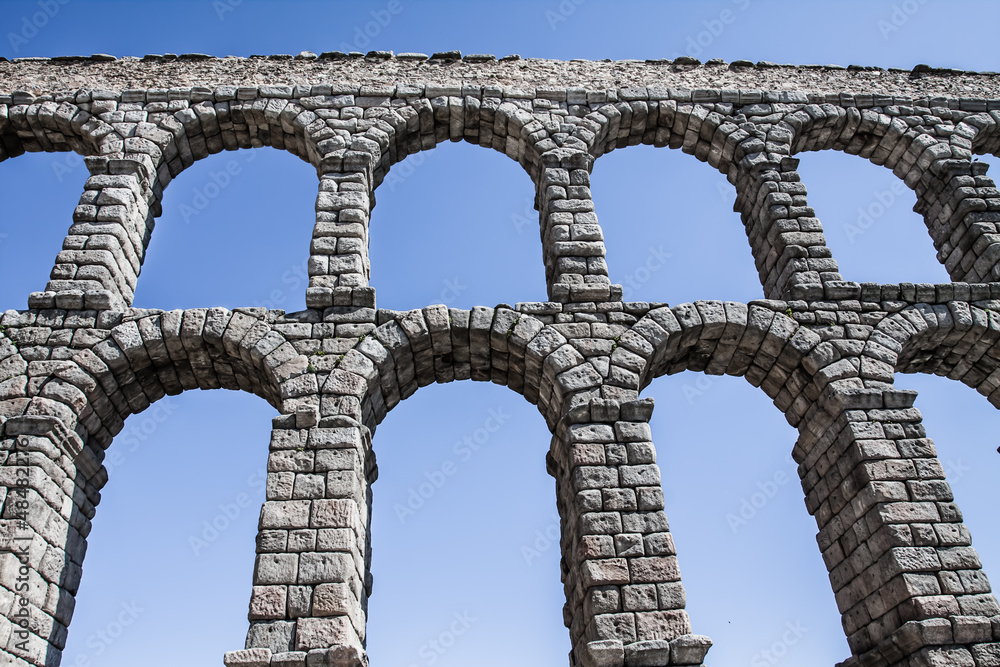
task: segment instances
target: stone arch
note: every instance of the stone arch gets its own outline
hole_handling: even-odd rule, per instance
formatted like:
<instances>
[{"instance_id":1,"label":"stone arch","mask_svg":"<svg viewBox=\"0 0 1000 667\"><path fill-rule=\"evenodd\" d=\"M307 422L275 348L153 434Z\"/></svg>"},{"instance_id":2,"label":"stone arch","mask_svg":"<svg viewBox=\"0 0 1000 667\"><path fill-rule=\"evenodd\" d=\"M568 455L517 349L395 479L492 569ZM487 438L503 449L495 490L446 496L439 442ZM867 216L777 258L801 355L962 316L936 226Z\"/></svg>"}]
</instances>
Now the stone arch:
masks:
<instances>
[{"instance_id":1,"label":"stone arch","mask_svg":"<svg viewBox=\"0 0 1000 667\"><path fill-rule=\"evenodd\" d=\"M556 479L564 555L564 569L567 603L565 619L574 648L574 664L589 664L604 652L661 655L676 642L700 658L711 644L706 637L692 635L664 508L648 425L653 402L637 400L637 390L607 382L605 376L614 371L600 350L612 350L614 326L595 324L596 330L569 325L565 333L536 316L501 305L495 308L476 307L470 311L436 306L405 312L380 312L380 323L339 359L321 388L320 427L356 428L354 416L359 414L369 433L392 407L424 385L461 379L489 381L512 388L538 407L554 435L545 466ZM642 504L623 507L633 524L606 527L609 533L641 532L649 544L634 563L636 582L663 582L665 599L656 609L639 613L633 631L620 635L614 619L584 601L602 583L605 554L589 553L593 532L595 487L587 474L614 475L616 486L622 464L622 496L635 495L641 485ZM629 459L609 460L607 466L588 467L587 456L603 458L605 442L616 451L630 449ZM572 343L574 334L604 340L596 357L587 357ZM365 537L365 553L354 556L368 563L367 529L359 529ZM366 470L374 469L374 454L366 449ZM365 492L376 475L367 473ZM588 499L582 501L579 489L582 484ZM620 573L607 582L622 583ZM361 633L364 620L354 626Z\"/></svg>"},{"instance_id":2,"label":"stone arch","mask_svg":"<svg viewBox=\"0 0 1000 667\"><path fill-rule=\"evenodd\" d=\"M739 149L742 142L753 135L739 126L733 116L733 105L708 102L680 102L668 99L657 100L619 90L620 101L602 105L579 120L573 135L585 143L594 159L613 150L641 144L679 149L716 169L734 183L735 175L733 168L746 154Z\"/></svg>"},{"instance_id":3,"label":"stone arch","mask_svg":"<svg viewBox=\"0 0 1000 667\"><path fill-rule=\"evenodd\" d=\"M367 335L346 354L321 390L326 395L333 386L332 381L339 372L352 374L350 382L357 386L364 422L372 430L394 406L423 386L465 379L494 382L521 394L541 411L551 429L557 423L563 407L578 392L596 389L600 383L600 375L568 342L567 338L535 317L502 306L496 308L476 307L471 310L453 309L440 305L396 314Z\"/></svg>"},{"instance_id":4,"label":"stone arch","mask_svg":"<svg viewBox=\"0 0 1000 667\"><path fill-rule=\"evenodd\" d=\"M809 104L784 115L779 124L792 134L792 154L806 151L839 150L868 159L875 164L890 169L913 189L932 161L953 157L948 145L939 143L934 130L929 131L921 124L908 124L906 115L890 100L884 107L866 108L828 104ZM916 172L910 169L915 165L919 166ZM919 101L909 103L919 105Z\"/></svg>"},{"instance_id":5,"label":"stone arch","mask_svg":"<svg viewBox=\"0 0 1000 667\"><path fill-rule=\"evenodd\" d=\"M160 191L183 170L195 162L215 153L266 146L287 151L318 168L315 132L320 130L323 123L310 108L318 108L304 99L293 99L290 88L273 87L268 94L240 99L217 90L213 97L215 101L191 101L190 105L175 112L148 112L148 123L148 137L151 144L145 144L153 158Z\"/></svg>"},{"instance_id":6,"label":"stone arch","mask_svg":"<svg viewBox=\"0 0 1000 667\"><path fill-rule=\"evenodd\" d=\"M540 180L535 179L538 190L537 207L541 213L543 247L550 297L553 301L585 302L597 299L621 300L622 286L610 284L603 238L589 193L590 173L596 158L615 148L641 144L679 148L718 169L734 184L738 181L735 164L746 155L740 145L749 135L727 118L732 105L697 104L681 103L654 89L637 88L582 95L570 90L566 94L568 115L558 116L558 131L537 145L546 149L542 156L544 164ZM710 94L707 99L721 100L720 96Z\"/></svg>"},{"instance_id":7,"label":"stone arch","mask_svg":"<svg viewBox=\"0 0 1000 667\"><path fill-rule=\"evenodd\" d=\"M408 252L415 257L437 250L436 244L448 240L453 246L467 250L451 268L458 271L462 262L483 256L476 250L484 244L491 246L493 240L503 244L504 252L494 246L490 258L496 260L493 273L499 277L515 259L538 266L548 244L533 230L538 228L536 183L501 151L481 146L468 138L464 141L443 141L393 164L370 197L371 220L365 231L365 250L378 249L380 240L395 248L404 248L409 240L417 243ZM428 230L425 217L414 221L420 224L409 224L409 200L415 190L434 191L439 204L431 214L440 225ZM388 268L383 244L382 256L373 258L366 281L370 278L377 284ZM545 276L531 272L530 280L514 281L524 289L544 288ZM485 202L492 202L485 215L467 215ZM503 236L511 226L517 234L517 242ZM450 301L454 299L438 289L436 299ZM390 306L392 293L380 293L386 306ZM484 277L492 272L484 265L475 267ZM456 195L469 205L460 210L456 205ZM498 292L497 301L507 299ZM397 235L404 226L409 230ZM502 192L504 200L495 200ZM417 253L417 245L425 249Z\"/></svg>"},{"instance_id":8,"label":"stone arch","mask_svg":"<svg viewBox=\"0 0 1000 667\"><path fill-rule=\"evenodd\" d=\"M607 163L596 167L592 180L596 207L604 206L603 215L611 216L602 227L608 231L610 278L623 282L623 301L644 300L638 293L644 292L650 300L680 302L703 297L704 293L681 293L671 290L656 295L649 291L651 284L647 269L664 267L661 254L651 249L647 258L635 252L640 244L654 249L670 234L673 243L687 246L687 254L703 258L706 268L718 264L723 253L739 269L740 280L748 293L731 296L748 300L763 297L760 291L774 272L775 263L767 264L766 237L756 233L750 244L746 234L756 223L746 226L747 217L741 214L741 208L748 200L732 182L732 178L705 159L694 161L687 150L642 141L637 147L615 148ZM657 224L647 225L647 236L632 237L636 215L656 217ZM694 275L685 275L678 285L687 286L699 282ZM612 184L618 190L611 198L606 196ZM633 252L624 257L621 253L623 247L631 247ZM737 215L724 213L727 207ZM675 211L671 217L664 214L669 210ZM723 182L715 171L726 177ZM799 185L787 182L783 187Z\"/></svg>"},{"instance_id":9,"label":"stone arch","mask_svg":"<svg viewBox=\"0 0 1000 667\"><path fill-rule=\"evenodd\" d=\"M72 151L84 156L101 155L107 137L115 133L113 127L90 112L71 102L40 99L26 104L0 105L0 161L15 157L27 152L61 152Z\"/></svg>"},{"instance_id":10,"label":"stone arch","mask_svg":"<svg viewBox=\"0 0 1000 667\"><path fill-rule=\"evenodd\" d=\"M90 308L103 309L130 306L156 216L160 215L163 190L175 176L196 161L223 150L268 146L286 150L317 167L316 151L306 127L320 120L296 100L292 100L291 89L273 88L274 97L258 97L256 88L252 99L238 99L234 91L218 90L206 97L192 94L189 100L170 100L167 90L149 93L139 104L128 100L127 93L91 101L91 110L103 109L102 114L118 122L118 103L140 108L126 113L136 114L124 138L113 126L83 110L89 122L96 123L100 142L86 163L91 174L74 217L74 222L44 293L36 293L31 302L32 307L52 307L57 298L70 308L81 301Z\"/></svg>"},{"instance_id":11,"label":"stone arch","mask_svg":"<svg viewBox=\"0 0 1000 667\"><path fill-rule=\"evenodd\" d=\"M461 95L461 89L426 87L387 89L377 95L343 96L328 103L344 105L352 113L350 121L329 121L338 127L323 129L316 135L319 165L320 184L310 270L310 287L305 298L310 308L323 308L338 305L373 306L374 294L369 286L370 262L368 253L369 223L378 187L394 165L409 155L432 149L444 140L461 141L495 149L520 163L538 187L543 161L542 151L558 150L543 122L532 111L532 100L502 99L499 91Z\"/></svg>"},{"instance_id":12,"label":"stone arch","mask_svg":"<svg viewBox=\"0 0 1000 667\"><path fill-rule=\"evenodd\" d=\"M540 115L532 109L532 100L506 99L499 97L450 94L461 91L446 90L425 92L426 97L397 97L374 109L379 112L372 127L359 135L366 142L356 142L351 149L369 151L371 158L374 188L380 184L393 165L411 155L430 149L445 141L463 141L502 153L519 163L537 183L543 152L550 147L542 142L549 134ZM446 93L431 98L432 92Z\"/></svg>"},{"instance_id":13,"label":"stone arch","mask_svg":"<svg viewBox=\"0 0 1000 667\"><path fill-rule=\"evenodd\" d=\"M959 381L976 390L995 406L1000 408L1000 314L988 307L966 302L952 301L946 304L914 304L887 316L874 331L869 345L876 345L896 372L935 374Z\"/></svg>"},{"instance_id":14,"label":"stone arch","mask_svg":"<svg viewBox=\"0 0 1000 667\"><path fill-rule=\"evenodd\" d=\"M157 204L170 181L195 162L220 152L263 147L269 147L288 152L319 169L316 141L324 124L311 109L316 109L315 98L295 99L291 87L263 87L252 97L237 96L232 91L216 90L210 99L199 101L193 97L190 104L174 112L157 110L147 112L147 123L142 124L144 142L131 146L127 143L123 146L126 158L131 153L145 153L150 156L155 174L151 187ZM156 102L147 99L146 109L156 106Z\"/></svg>"},{"instance_id":15,"label":"stone arch","mask_svg":"<svg viewBox=\"0 0 1000 667\"><path fill-rule=\"evenodd\" d=\"M813 375L802 363L821 341L820 336L784 314L761 305L714 301L697 301L693 303L653 309L619 339L617 348L612 354L610 362L618 368L615 376L624 385L639 391L649 385L654 378L689 370L708 374L742 376L753 385L761 388L784 414L792 426L797 426L810 406L801 394L804 387L814 381Z\"/></svg>"},{"instance_id":16,"label":"stone arch","mask_svg":"<svg viewBox=\"0 0 1000 667\"><path fill-rule=\"evenodd\" d=\"M292 640L307 649L324 648L330 644L309 645L319 626L346 638L342 641L356 656L364 640L366 599L371 593L368 493L378 474L370 436L389 409L424 385L461 379L490 381L513 388L539 406L552 430L560 419L563 401L597 389L601 376L568 344L565 338L533 316L504 307L463 310L434 306L402 313L381 310L377 327L336 324L340 338L353 326L356 342L334 360L322 348L311 352L305 374L290 381L298 387L304 378L316 378L303 402L286 405L286 415L275 420L270 468L278 477L312 473L333 467L338 480L345 476L356 481L362 491L351 488L345 495L317 496L313 507L336 506L342 514L335 525L355 531L349 545L332 549L335 554L349 553L352 557L342 565L350 574L333 574L332 586L348 578L352 592L342 591L348 608L329 617L299 618L288 616L284 605L271 605L269 596L274 596L267 552L260 555L251 605L251 628L247 643L248 649L284 650ZM279 495L266 502L261 523L266 531L294 520L284 514L301 501ZM314 516L304 528L331 519ZM334 555L323 558L343 559L347 556ZM283 327L302 326L286 322ZM292 443L301 444L290 452Z\"/></svg>"},{"instance_id":17,"label":"stone arch","mask_svg":"<svg viewBox=\"0 0 1000 667\"><path fill-rule=\"evenodd\" d=\"M830 341L786 316L757 304L748 306L718 302L697 302L672 308L656 308L620 337L619 362L632 363L630 382L643 387L654 376L687 370L746 376L751 383L762 388L800 434L792 454L798 464L807 510L815 517L819 529L818 540L842 616L843 625L853 652L886 655L897 645L893 634L901 624L918 617L907 605L920 605L919 593L900 591L894 599L903 604L900 612L870 606L884 585L899 586L900 575L852 569L851 560L867 552L863 542L884 523L886 531L906 519L897 519L888 508L897 501L903 509L912 496L886 493L879 480L872 485L876 492L858 490L873 479L908 479L906 465L926 467L928 480L910 482L918 495L926 486L926 497L945 503L952 500L949 486L932 470L939 466L930 443L914 439L911 452L901 440L898 452L887 438L923 438L918 412L911 410L914 393L892 389L892 369L871 343L853 345ZM900 471L879 478L877 471L888 465L900 465ZM958 521L942 505L941 523ZM982 603L987 614L996 604Z\"/></svg>"},{"instance_id":18,"label":"stone arch","mask_svg":"<svg viewBox=\"0 0 1000 667\"><path fill-rule=\"evenodd\" d=\"M769 298L814 298L823 296L825 283L842 281L837 265L825 243L820 222L807 206L804 186L800 183L790 144L792 135L787 128L773 122L776 114L782 114L787 105L763 104L737 106L724 100L726 91L703 91L702 102L679 102L675 100L654 100L655 93L620 90L619 97L633 101L604 105L583 120L590 124L575 131L581 138L588 139L591 154L596 157L616 148L639 144L678 148L721 172L738 191L734 210L740 213L764 291ZM765 122L756 121L763 115Z\"/></svg>"},{"instance_id":19,"label":"stone arch","mask_svg":"<svg viewBox=\"0 0 1000 667\"><path fill-rule=\"evenodd\" d=\"M74 104L67 100L53 101L51 95L21 104L0 105L0 161L29 152L74 152L85 157L85 162L93 173L97 164L103 165L106 174L108 158L102 156L125 144L111 124L102 119L97 108L107 104L116 105L112 96L100 94L101 99L90 100L94 94L80 93L90 101ZM92 254L82 275L83 280L76 284L67 284L66 277L75 278L79 267L75 264L66 264L57 257L56 264L65 264L61 269L57 266L52 272L49 287L57 290L63 287L70 289L84 285L91 289L100 288L104 294L92 297L92 306L96 307L109 301L112 293L127 289L127 282L124 277L126 260L111 261L107 251L113 246L122 247L118 237L125 238L123 233L107 235L108 230L106 226L102 238L97 241L100 250ZM80 246L64 242L60 259L65 260L70 256L79 261ZM54 292L40 300L38 295L29 298L29 304L47 303L50 308L54 303ZM81 289L66 302L82 301L83 293Z\"/></svg>"},{"instance_id":20,"label":"stone arch","mask_svg":"<svg viewBox=\"0 0 1000 667\"><path fill-rule=\"evenodd\" d=\"M782 122L793 134L793 153L832 149L859 156L889 169L916 193L915 212L922 215L941 262L954 280L977 282L989 273L988 259L981 262L978 238L983 233L973 223L979 220L964 220L970 211L985 210L985 203L975 201L982 196L968 188L992 187L992 182L978 182L977 177L985 175L985 168L969 165L972 130L962 120L967 113L930 107L930 101L887 98L882 106L871 108L825 104L810 104L786 116ZM925 119L936 115L942 131ZM993 258L994 251L985 251Z\"/></svg>"},{"instance_id":21,"label":"stone arch","mask_svg":"<svg viewBox=\"0 0 1000 667\"><path fill-rule=\"evenodd\" d=\"M307 373L308 362L269 322L267 313L261 309L242 309L235 312L222 308L167 311L137 311L107 329L80 330L82 341L90 337L91 345L75 350L62 361L45 362L49 365L35 374L16 352L16 348L46 335L38 326L9 326L4 343L5 365L21 373L3 384L8 388L0 397L20 414L51 414L81 437L98 463L129 415L143 411L160 398L191 389L223 388L254 393L282 412L296 412L305 396L316 386L315 375Z\"/></svg>"},{"instance_id":22,"label":"stone arch","mask_svg":"<svg viewBox=\"0 0 1000 667\"><path fill-rule=\"evenodd\" d=\"M1000 207L992 196L996 185L986 174L988 165L971 161L974 154L996 153L996 120L990 112L971 113L954 109L930 107L930 100L890 100L883 107L871 108L812 104L786 116L783 122L793 133L793 154L804 151L833 149L859 156L889 169L916 193L914 211L922 216L937 251L937 257L954 281L979 282L996 279L1000 274L1000 246L993 238L995 223L1000 222ZM933 117L937 124L931 124L927 117Z\"/></svg>"},{"instance_id":23,"label":"stone arch","mask_svg":"<svg viewBox=\"0 0 1000 667\"><path fill-rule=\"evenodd\" d=\"M28 492L33 504L32 526L46 525L45 566L31 565L44 573L32 580L32 603L61 624L38 630L44 645L33 648L54 663L58 658L72 614L91 522L108 478L103 463L104 453L128 416L144 410L161 398L190 389L226 388L254 393L294 420L300 411L306 418L316 412L316 375L308 371L308 362L274 326L276 316L262 309L229 310L213 308L182 311L134 310L112 316L78 313L77 328L63 329L65 311L51 311L40 317L36 311L6 312L0 338L0 370L13 376L0 383L0 433L15 456L5 456L0 474L11 475L17 465L45 473L48 484L33 480ZM62 588L57 599L43 602L47 581ZM5 520L0 526L4 540L10 537L13 523Z\"/></svg>"},{"instance_id":24,"label":"stone arch","mask_svg":"<svg viewBox=\"0 0 1000 667\"><path fill-rule=\"evenodd\" d=\"M195 161L224 150L268 146L288 151L315 166L316 150L310 143L307 129L317 118L311 111L322 98L293 99L291 87L274 86L254 89L252 96L237 95L235 89L223 88L207 94L189 93L187 97L176 97L165 89L147 92L138 100L127 92L81 91L75 95L76 103L50 95L18 104L0 105L0 161L26 152L73 150L83 155L145 160L155 173L161 189L175 176ZM133 107L127 112L138 116L126 120L117 117L119 103ZM123 136L114 124L123 122L134 124L128 136ZM111 113L107 121L100 117Z\"/></svg>"}]
</instances>

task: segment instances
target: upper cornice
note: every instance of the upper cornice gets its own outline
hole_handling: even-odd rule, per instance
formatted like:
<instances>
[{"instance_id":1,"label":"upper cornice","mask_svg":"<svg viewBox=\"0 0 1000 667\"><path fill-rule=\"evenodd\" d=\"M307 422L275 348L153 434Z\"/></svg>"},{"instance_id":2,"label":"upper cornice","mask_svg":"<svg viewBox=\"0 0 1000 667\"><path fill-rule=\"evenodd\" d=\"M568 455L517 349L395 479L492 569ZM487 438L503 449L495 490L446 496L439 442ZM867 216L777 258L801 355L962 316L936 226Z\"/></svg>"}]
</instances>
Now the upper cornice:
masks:
<instances>
[{"instance_id":1,"label":"upper cornice","mask_svg":"<svg viewBox=\"0 0 1000 667\"><path fill-rule=\"evenodd\" d=\"M936 97L992 100L1000 97L1000 74L935 68L920 64L911 70L890 68L826 65L784 65L768 62L710 60L704 64L692 58L612 61L525 59L516 56L464 55L454 51L425 55L374 51L367 54L338 52L221 58L203 54L157 55L118 58L101 54L86 57L24 58L0 62L0 92L8 94L23 90L37 96L80 89L120 92L128 90L165 88L279 85L314 85L334 82L370 86L445 84L524 90L530 98L538 89L580 89L595 91L643 87L666 92L670 90L754 90L828 94L836 92L918 98Z\"/></svg>"}]
</instances>

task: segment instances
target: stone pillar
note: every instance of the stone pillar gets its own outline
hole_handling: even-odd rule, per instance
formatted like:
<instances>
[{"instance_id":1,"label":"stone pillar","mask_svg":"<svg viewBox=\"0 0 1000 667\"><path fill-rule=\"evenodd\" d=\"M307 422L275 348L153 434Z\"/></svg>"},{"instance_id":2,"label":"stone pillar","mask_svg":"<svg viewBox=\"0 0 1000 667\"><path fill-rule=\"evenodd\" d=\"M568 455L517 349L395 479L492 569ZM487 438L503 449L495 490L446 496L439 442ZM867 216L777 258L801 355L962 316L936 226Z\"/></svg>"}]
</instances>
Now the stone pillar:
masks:
<instances>
[{"instance_id":1,"label":"stone pillar","mask_svg":"<svg viewBox=\"0 0 1000 667\"><path fill-rule=\"evenodd\" d=\"M672 536L663 509L661 481L648 424L654 406L651 399L626 402L595 398L558 424L548 460L549 472L556 477L559 510L562 518L562 571L567 600L564 615L572 640L571 664L575 667L623 667L627 665L700 665L712 643L707 637L692 634Z\"/></svg>"},{"instance_id":2,"label":"stone pillar","mask_svg":"<svg viewBox=\"0 0 1000 667\"><path fill-rule=\"evenodd\" d=\"M308 664L356 667L368 664L364 649L368 597L371 593L369 520L370 486L377 474L368 429L348 416L328 417L318 422L316 411L301 410L298 414L275 418L268 464L267 499L262 509L249 617L251 623L245 650L226 653L225 665L241 667L271 665L294 667Z\"/></svg>"},{"instance_id":3,"label":"stone pillar","mask_svg":"<svg viewBox=\"0 0 1000 667\"><path fill-rule=\"evenodd\" d=\"M0 565L0 643L14 665L48 667L58 664L67 636L67 628L72 617L95 504L99 501L99 490L106 480L106 472L74 432L68 430L57 418L46 416L19 416L5 421L0 426Z\"/></svg>"},{"instance_id":4,"label":"stone pillar","mask_svg":"<svg viewBox=\"0 0 1000 667\"><path fill-rule=\"evenodd\" d=\"M915 190L918 200L913 210L922 214L937 251L937 258L943 264L953 280L974 283L997 280L1000 276L1000 240L997 236L1000 225L1000 205L995 184L986 174L989 167L987 163L956 159L942 159L934 162L925 169L912 171L920 178L914 183L909 183Z\"/></svg>"},{"instance_id":5,"label":"stone pillar","mask_svg":"<svg viewBox=\"0 0 1000 667\"><path fill-rule=\"evenodd\" d=\"M787 156L788 144L775 142L770 135L746 139L737 151L738 158L742 149L744 155L738 162L736 188L738 193L734 209L741 214L765 294L768 298L825 299L824 285L830 282L837 284L843 280L826 242L820 222L807 204L805 187L800 181L797 169L799 160Z\"/></svg>"},{"instance_id":6,"label":"stone pillar","mask_svg":"<svg viewBox=\"0 0 1000 667\"><path fill-rule=\"evenodd\" d=\"M622 297L622 286L610 284L603 235L596 216L590 190L590 171L592 159L585 153L574 153L557 164L543 168L538 186L538 198L541 221L541 231L547 284L550 300L560 302L593 302L620 301Z\"/></svg>"},{"instance_id":7,"label":"stone pillar","mask_svg":"<svg viewBox=\"0 0 1000 667\"><path fill-rule=\"evenodd\" d=\"M374 290L368 286L370 267L368 247L369 240L368 227L374 200L369 169L355 171L327 172L321 177L316 206L316 224L311 245L308 269L310 280L306 295L307 307L321 309L335 306L374 307Z\"/></svg>"},{"instance_id":8,"label":"stone pillar","mask_svg":"<svg viewBox=\"0 0 1000 667\"><path fill-rule=\"evenodd\" d=\"M45 292L33 293L28 301L31 308L97 309L123 309L132 303L139 273L159 205L150 183L150 169L146 161L122 158L87 157L86 164L91 173L84 187L84 192L73 214L73 223L58 255Z\"/></svg>"},{"instance_id":9,"label":"stone pillar","mask_svg":"<svg viewBox=\"0 0 1000 667\"><path fill-rule=\"evenodd\" d=\"M809 412L795 450L808 508L819 526L818 542L826 562L853 656L844 666L905 665L994 665L1000 658L1000 610L954 500L932 441L926 437L919 411L912 407L916 392L838 386L836 379L821 390L818 406ZM826 366L819 374L834 378L837 369L847 373L848 359Z\"/></svg>"}]
</instances>

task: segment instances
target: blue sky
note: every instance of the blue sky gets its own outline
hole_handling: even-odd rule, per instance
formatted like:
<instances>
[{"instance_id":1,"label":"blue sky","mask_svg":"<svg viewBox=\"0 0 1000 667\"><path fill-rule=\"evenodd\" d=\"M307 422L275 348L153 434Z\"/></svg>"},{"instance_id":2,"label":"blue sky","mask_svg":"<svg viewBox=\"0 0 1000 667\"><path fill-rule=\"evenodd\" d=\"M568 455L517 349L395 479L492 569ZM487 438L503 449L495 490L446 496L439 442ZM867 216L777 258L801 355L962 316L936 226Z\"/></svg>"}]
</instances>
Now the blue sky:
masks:
<instances>
[{"instance_id":1,"label":"blue sky","mask_svg":"<svg viewBox=\"0 0 1000 667\"><path fill-rule=\"evenodd\" d=\"M519 54L525 57L643 59L681 55L789 62L998 69L989 52L998 18L995 3L934 0L793 3L759 0L712 2L442 2L402 0L403 10L382 26L388 2L110 2L0 2L0 55L11 57L101 53L124 55L201 52L224 56L342 49ZM370 606L369 651L374 667L508 665L508 653L495 647L517 642L521 665L565 664L569 637L562 626L553 480L543 472L549 434L536 410L516 394L494 384L456 384L425 387L390 413L374 437L381 475L374 488L374 592ZM96 518L64 665L110 667L132 665L139 650L150 667L219 665L222 652L243 647L257 522L272 408L254 396L219 391L185 393L131 418L109 451L110 480ZM797 435L764 394L741 379L686 373L656 380L644 393L658 401L652 425L695 630L716 640L708 660L716 665L832 664L849 656L838 614L789 454ZM379 191L371 223L372 280L381 307L408 309L438 303L461 307L544 299L544 279L530 180L519 166L497 152L450 142L400 163ZM296 157L267 148L212 156L188 169L168 187L136 295L136 307L266 306L292 311L304 307L304 274L316 189L315 171ZM607 241L611 278L628 286L630 299L680 303L700 298L744 301L762 296L747 241L732 206L735 193L722 176L680 151L635 147L602 156L593 170L592 189ZM847 280L946 282L909 191L887 171L851 155L800 154L803 181ZM28 292L43 289L87 173L77 156L32 154L0 164L0 305L24 309ZM972 389L940 377L899 376L898 384L921 392L917 399L988 572L1000 572L1000 525L989 495L1000 473L995 410ZM451 461L457 469L413 515L399 513L413 490ZM500 414L503 424L472 457L461 456L453 446ZM465 629L446 650L432 648L459 615ZM237 172L215 197L209 183L233 161ZM859 235L856 222L877 201L885 210ZM33 34L24 24L45 5L52 16ZM759 492L768 500L751 515L743 503ZM720 31L710 32L724 10L736 17Z\"/></svg>"}]
</instances>

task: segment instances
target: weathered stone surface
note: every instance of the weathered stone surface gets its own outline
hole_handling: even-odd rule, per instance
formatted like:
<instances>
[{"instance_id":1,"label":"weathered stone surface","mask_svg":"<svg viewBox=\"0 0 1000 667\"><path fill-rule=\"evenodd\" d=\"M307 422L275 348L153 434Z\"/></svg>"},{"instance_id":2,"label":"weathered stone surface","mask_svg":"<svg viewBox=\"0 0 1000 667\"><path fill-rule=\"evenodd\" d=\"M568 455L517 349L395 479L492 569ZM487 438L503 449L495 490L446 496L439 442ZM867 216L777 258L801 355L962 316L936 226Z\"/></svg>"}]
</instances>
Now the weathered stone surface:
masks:
<instances>
[{"instance_id":1,"label":"weathered stone surface","mask_svg":"<svg viewBox=\"0 0 1000 667\"><path fill-rule=\"evenodd\" d=\"M296 649L307 651L319 648L329 648L333 646L358 646L357 636L348 619L342 616L327 618L310 618L300 619L297 624L296 639Z\"/></svg>"},{"instance_id":2,"label":"weathered stone surface","mask_svg":"<svg viewBox=\"0 0 1000 667\"><path fill-rule=\"evenodd\" d=\"M272 654L270 649L262 648L254 648L250 649L228 652L224 655L224 664L228 667L268 667Z\"/></svg>"}]
</instances>

